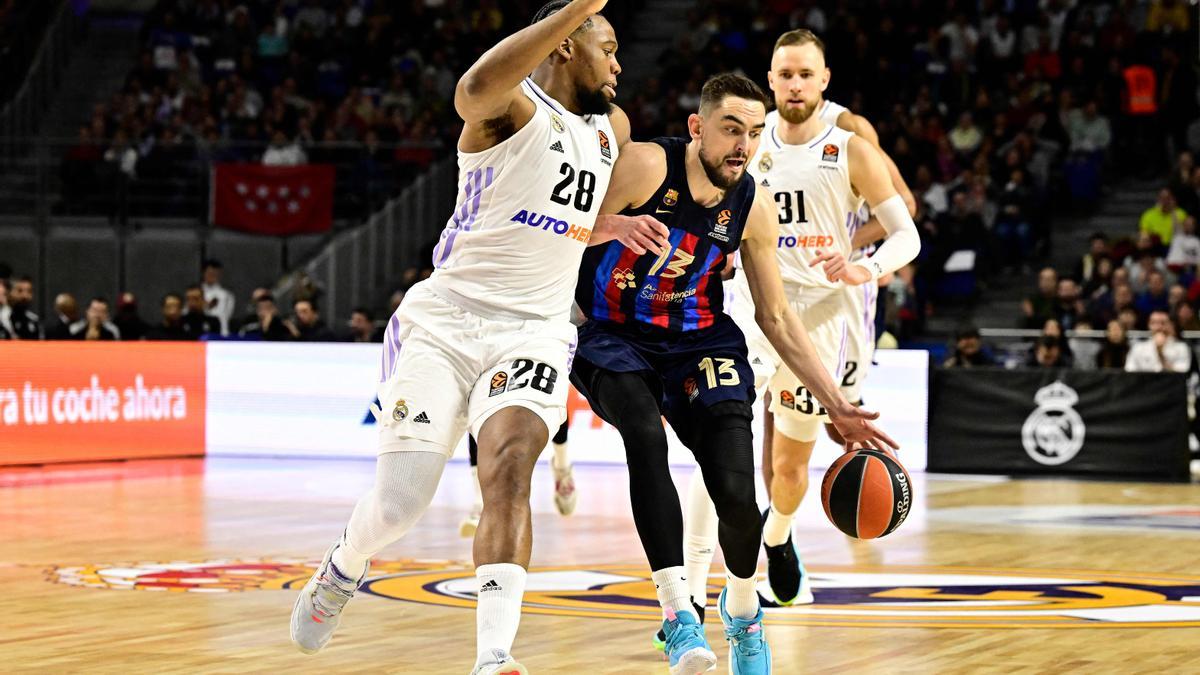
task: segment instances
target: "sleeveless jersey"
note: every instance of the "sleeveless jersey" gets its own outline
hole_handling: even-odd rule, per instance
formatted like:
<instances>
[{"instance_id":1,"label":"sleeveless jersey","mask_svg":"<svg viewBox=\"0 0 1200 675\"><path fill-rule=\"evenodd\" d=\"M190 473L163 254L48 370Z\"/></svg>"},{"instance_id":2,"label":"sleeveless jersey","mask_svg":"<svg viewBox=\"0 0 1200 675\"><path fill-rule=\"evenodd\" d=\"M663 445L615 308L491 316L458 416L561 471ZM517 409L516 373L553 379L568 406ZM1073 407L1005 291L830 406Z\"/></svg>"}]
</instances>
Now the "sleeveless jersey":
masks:
<instances>
[{"instance_id":1,"label":"sleeveless jersey","mask_svg":"<svg viewBox=\"0 0 1200 675\"><path fill-rule=\"evenodd\" d=\"M707 208L693 201L688 187L685 160L686 138L660 138L653 141L665 150L667 162L667 175L650 199L641 206L623 211L626 215L649 214L669 227L670 250L660 257L650 254L639 256L617 241L589 249L584 255L576 291L576 300L583 313L591 319L627 324L654 326L674 331L689 331L708 327L725 318L723 312L724 292L720 275L727 258L737 250L754 198L755 184L748 174L713 207Z\"/></svg>"},{"instance_id":2,"label":"sleeveless jersey","mask_svg":"<svg viewBox=\"0 0 1200 675\"><path fill-rule=\"evenodd\" d=\"M843 112L847 112L848 108L825 98L817 112L820 119L831 126L837 126L838 119ZM851 239L857 230L870 219L870 208L864 201L861 205L855 217L851 219L850 233ZM849 259L853 261L861 259L874 251L874 245L855 250Z\"/></svg>"},{"instance_id":3,"label":"sleeveless jersey","mask_svg":"<svg viewBox=\"0 0 1200 675\"><path fill-rule=\"evenodd\" d=\"M779 114L773 111L767 115L763 139L748 168L760 186L772 192L778 208L781 229L778 244L780 272L790 297L806 303L815 302L844 284L828 282L819 267L814 269L809 263L819 250L836 250L851 258L851 232L863 223L860 211L863 200L855 194L851 186L848 164L848 143L854 133L829 125L811 141L798 145L783 144L778 135Z\"/></svg>"},{"instance_id":4,"label":"sleeveless jersey","mask_svg":"<svg viewBox=\"0 0 1200 675\"><path fill-rule=\"evenodd\" d=\"M459 178L458 201L433 253L432 289L463 308L484 315L540 319L569 319L579 263L589 238L618 155L617 140L607 115L576 116L527 79L521 84L524 94L536 104L532 119L512 136L493 147L477 153L458 152Z\"/></svg>"},{"instance_id":5,"label":"sleeveless jersey","mask_svg":"<svg viewBox=\"0 0 1200 675\"><path fill-rule=\"evenodd\" d=\"M820 119L830 126L836 126L841 113L846 112L848 108L825 98L817 112Z\"/></svg>"}]
</instances>

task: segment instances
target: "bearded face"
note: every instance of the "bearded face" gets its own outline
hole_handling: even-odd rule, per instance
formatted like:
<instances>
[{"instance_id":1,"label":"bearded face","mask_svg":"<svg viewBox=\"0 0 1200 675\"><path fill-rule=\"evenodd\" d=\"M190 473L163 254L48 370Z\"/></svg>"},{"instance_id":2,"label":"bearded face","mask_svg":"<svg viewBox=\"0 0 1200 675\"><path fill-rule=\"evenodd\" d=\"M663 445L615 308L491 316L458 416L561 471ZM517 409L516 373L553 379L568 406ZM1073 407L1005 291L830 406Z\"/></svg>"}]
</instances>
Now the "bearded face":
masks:
<instances>
[{"instance_id":1,"label":"bearded face","mask_svg":"<svg viewBox=\"0 0 1200 675\"><path fill-rule=\"evenodd\" d=\"M712 151L701 142L699 154L700 161L709 180L713 185L723 190L727 190L736 186L745 173L746 164L749 158L744 150L734 149L727 154L720 154Z\"/></svg>"},{"instance_id":2,"label":"bearded face","mask_svg":"<svg viewBox=\"0 0 1200 675\"><path fill-rule=\"evenodd\" d=\"M809 102L798 99L794 99L787 96L780 97L776 95L776 104L780 117L786 121L793 124L801 124L807 121L816 110L819 103L819 99Z\"/></svg>"}]
</instances>

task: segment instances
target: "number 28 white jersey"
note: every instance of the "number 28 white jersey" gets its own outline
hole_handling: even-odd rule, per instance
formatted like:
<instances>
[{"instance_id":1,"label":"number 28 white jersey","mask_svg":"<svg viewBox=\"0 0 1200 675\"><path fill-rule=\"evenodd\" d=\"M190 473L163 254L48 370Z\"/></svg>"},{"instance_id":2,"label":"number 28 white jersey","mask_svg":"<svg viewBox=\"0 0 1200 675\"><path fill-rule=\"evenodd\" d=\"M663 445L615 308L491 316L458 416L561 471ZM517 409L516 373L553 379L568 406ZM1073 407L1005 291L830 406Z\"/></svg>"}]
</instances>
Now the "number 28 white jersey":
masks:
<instances>
[{"instance_id":1,"label":"number 28 white jersey","mask_svg":"<svg viewBox=\"0 0 1200 675\"><path fill-rule=\"evenodd\" d=\"M429 281L434 291L468 310L485 315L541 319L569 319L580 263L618 156L617 140L607 115L576 116L527 78L521 85L524 93L537 107L531 120L515 134L493 147L478 153L458 152L459 198L432 256L435 270Z\"/></svg>"},{"instance_id":2,"label":"number 28 white jersey","mask_svg":"<svg viewBox=\"0 0 1200 675\"><path fill-rule=\"evenodd\" d=\"M829 282L819 268L810 267L810 262L818 251L838 250L849 259L852 253L851 242L853 231L862 224L859 210L864 200L855 194L850 181L848 162L848 143L854 133L829 125L810 142L797 145L784 144L778 135L779 115L775 110L767 115L766 124L758 150L748 167L758 184L774 196L780 219L778 247L780 271L790 298L809 304L818 301L844 284Z\"/></svg>"}]
</instances>

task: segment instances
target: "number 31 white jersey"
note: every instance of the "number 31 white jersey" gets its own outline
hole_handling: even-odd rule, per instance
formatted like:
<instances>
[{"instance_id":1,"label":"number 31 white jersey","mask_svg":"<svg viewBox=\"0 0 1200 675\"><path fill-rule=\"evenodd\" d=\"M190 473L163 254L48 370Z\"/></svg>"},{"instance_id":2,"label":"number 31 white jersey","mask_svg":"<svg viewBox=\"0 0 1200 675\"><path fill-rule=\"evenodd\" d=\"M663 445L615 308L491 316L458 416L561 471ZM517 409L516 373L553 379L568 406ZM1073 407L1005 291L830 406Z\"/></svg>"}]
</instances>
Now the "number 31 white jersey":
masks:
<instances>
[{"instance_id":1,"label":"number 31 white jersey","mask_svg":"<svg viewBox=\"0 0 1200 675\"><path fill-rule=\"evenodd\" d=\"M527 78L521 85L524 93L537 107L531 120L514 134L494 147L475 153L458 152L459 198L432 256L435 270L429 282L434 291L468 310L484 315L540 319L569 319L580 263L618 156L617 140L607 115L576 116Z\"/></svg>"},{"instance_id":2,"label":"number 31 white jersey","mask_svg":"<svg viewBox=\"0 0 1200 675\"><path fill-rule=\"evenodd\" d=\"M818 251L835 250L850 258L852 233L861 224L859 210L863 200L855 194L850 182L848 143L854 133L829 125L810 142L797 145L783 144L778 133L779 116L776 110L767 115L763 138L748 168L758 184L774 196L780 219L780 234L778 245L780 271L790 298L810 305L844 284L829 282L819 268L813 268L809 264Z\"/></svg>"}]
</instances>

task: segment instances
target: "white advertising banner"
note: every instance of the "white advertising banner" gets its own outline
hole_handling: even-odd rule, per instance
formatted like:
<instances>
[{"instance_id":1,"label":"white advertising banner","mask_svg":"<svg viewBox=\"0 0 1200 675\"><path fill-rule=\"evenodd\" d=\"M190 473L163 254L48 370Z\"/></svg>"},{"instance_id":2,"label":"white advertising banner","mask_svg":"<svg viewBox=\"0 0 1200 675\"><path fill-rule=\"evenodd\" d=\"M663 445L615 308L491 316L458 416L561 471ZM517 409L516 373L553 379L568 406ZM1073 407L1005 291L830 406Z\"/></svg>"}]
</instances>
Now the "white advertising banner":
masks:
<instances>
[{"instance_id":1,"label":"white advertising banner","mask_svg":"<svg viewBox=\"0 0 1200 675\"><path fill-rule=\"evenodd\" d=\"M213 456L374 457L377 430L370 412L378 376L380 345L355 344L282 344L212 342L207 345L207 453ZM899 457L909 470L923 470L926 464L927 379L928 354L923 350L879 350L864 387L865 406L881 413L880 425L903 446ZM582 396L572 388L569 401L570 428L569 443L573 462L625 463L620 434L593 414ZM826 467L841 451L823 436L815 451L812 467ZM668 429L672 464L691 464L691 455ZM456 458L466 458L465 439L456 452ZM755 420L756 446L759 442L760 423Z\"/></svg>"}]
</instances>

